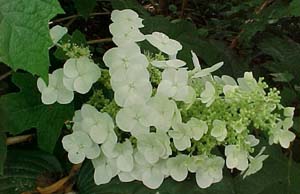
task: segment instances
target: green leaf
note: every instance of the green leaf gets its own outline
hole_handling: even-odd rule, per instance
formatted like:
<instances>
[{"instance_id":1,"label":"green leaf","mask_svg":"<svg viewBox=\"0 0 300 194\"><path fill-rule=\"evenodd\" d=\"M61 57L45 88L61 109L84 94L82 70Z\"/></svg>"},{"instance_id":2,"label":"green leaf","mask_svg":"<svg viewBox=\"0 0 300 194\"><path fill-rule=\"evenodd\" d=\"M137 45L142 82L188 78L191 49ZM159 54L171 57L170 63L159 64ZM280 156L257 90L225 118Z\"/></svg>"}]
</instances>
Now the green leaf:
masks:
<instances>
[{"instance_id":1,"label":"green leaf","mask_svg":"<svg viewBox=\"0 0 300 194\"><path fill-rule=\"evenodd\" d=\"M202 189L198 187L194 178L190 178L183 182L176 182L169 178L164 181L160 188L153 190L148 188L141 183L143 182L136 181L128 183L123 183L118 180L118 178L114 178L110 183L98 186L94 182L93 177L94 169L91 162L85 162L79 174L77 185L80 194L142 194L183 194L181 193L190 194L234 194L233 184L232 186L231 178L227 175L224 177L222 182L214 184L210 187L206 189ZM194 175L190 176L194 177Z\"/></svg>"},{"instance_id":2,"label":"green leaf","mask_svg":"<svg viewBox=\"0 0 300 194\"><path fill-rule=\"evenodd\" d=\"M290 3L289 8L290 14L294 16L300 16L300 1L298 0L294 0Z\"/></svg>"},{"instance_id":3,"label":"green leaf","mask_svg":"<svg viewBox=\"0 0 300 194\"><path fill-rule=\"evenodd\" d=\"M79 14L86 18L88 17L91 12L92 12L95 7L97 3L96 4L96 0L74 0L75 7L78 13Z\"/></svg>"},{"instance_id":4,"label":"green leaf","mask_svg":"<svg viewBox=\"0 0 300 194\"><path fill-rule=\"evenodd\" d=\"M50 105L46 105L42 104L40 94L37 89L36 83L36 79L32 75L23 73L15 73L12 79L15 84L20 88L20 92L16 93L12 93L5 95L0 98L0 117L1 119L0 124L4 130L12 134L17 134L31 128L37 128L37 132L38 144L40 148L48 152L52 152L55 146L55 145L65 121L71 118L73 114L73 104L63 105L57 104Z\"/></svg>"},{"instance_id":5,"label":"green leaf","mask_svg":"<svg viewBox=\"0 0 300 194\"><path fill-rule=\"evenodd\" d=\"M265 67L271 71L277 73L285 72L289 73L294 76L294 78L299 84L300 80L300 76L298 74L299 70L300 52L300 44L297 43L292 40L291 40L286 37L282 38L271 34L266 34L265 38L260 42L259 41L258 46L264 54L266 54L272 57L273 58L272 62L266 63Z\"/></svg>"},{"instance_id":6,"label":"green leaf","mask_svg":"<svg viewBox=\"0 0 300 194\"><path fill-rule=\"evenodd\" d=\"M269 74L273 76L273 80L277 82L289 82L294 79L294 76L292 74L286 72L282 73L275 73Z\"/></svg>"},{"instance_id":7,"label":"green leaf","mask_svg":"<svg viewBox=\"0 0 300 194\"><path fill-rule=\"evenodd\" d=\"M235 182L236 192L239 194L294 194L299 193L300 187L300 164L294 163L291 158L289 160L283 155L279 146L270 146L266 149L265 153L269 155L268 159L264 161L263 168L259 172L244 179L243 180L240 176L236 178Z\"/></svg>"},{"instance_id":8,"label":"green leaf","mask_svg":"<svg viewBox=\"0 0 300 194\"><path fill-rule=\"evenodd\" d=\"M41 185L42 180L47 180L48 184L54 182L53 175L57 173L61 175L63 171L59 162L55 157L44 152L39 151L9 150L8 153L7 160L5 164L4 175L0 177L0 194L19 194L26 191L30 191L35 190L38 181Z\"/></svg>"},{"instance_id":9,"label":"green leaf","mask_svg":"<svg viewBox=\"0 0 300 194\"><path fill-rule=\"evenodd\" d=\"M0 175L3 175L4 165L6 158L7 152L6 137L5 133L1 132L0 133Z\"/></svg>"},{"instance_id":10,"label":"green leaf","mask_svg":"<svg viewBox=\"0 0 300 194\"><path fill-rule=\"evenodd\" d=\"M29 1L25 0L0 0L0 61L5 63L15 70L20 69L25 70L33 74L41 76L44 80L48 80L48 75L49 61L48 50L52 43L49 32L48 23L51 18L60 13L64 13L57 0L31 0Z\"/></svg>"}]
</instances>

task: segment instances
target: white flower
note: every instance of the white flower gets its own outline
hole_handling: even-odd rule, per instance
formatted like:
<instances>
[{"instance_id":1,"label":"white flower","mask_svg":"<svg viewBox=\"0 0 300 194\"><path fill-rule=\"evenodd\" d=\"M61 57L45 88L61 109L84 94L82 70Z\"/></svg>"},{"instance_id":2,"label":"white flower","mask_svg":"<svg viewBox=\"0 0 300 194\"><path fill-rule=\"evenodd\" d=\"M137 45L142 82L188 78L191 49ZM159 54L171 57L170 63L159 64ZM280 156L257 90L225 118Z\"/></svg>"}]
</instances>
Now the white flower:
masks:
<instances>
[{"instance_id":1,"label":"white flower","mask_svg":"<svg viewBox=\"0 0 300 194\"><path fill-rule=\"evenodd\" d=\"M190 127L191 131L191 135L192 133L191 137L197 141L199 141L202 137L203 135L207 133L208 129L208 127L205 121L200 120L192 117L187 123L187 125Z\"/></svg>"},{"instance_id":2,"label":"white flower","mask_svg":"<svg viewBox=\"0 0 300 194\"><path fill-rule=\"evenodd\" d=\"M156 189L162 184L164 179L166 175L164 172L166 171L166 166L165 161L158 161L157 163L153 164L148 163L144 156L141 152L137 152L134 157L137 164L136 167L138 168L131 174L133 174L138 177L138 180L141 180L145 186L152 189Z\"/></svg>"},{"instance_id":3,"label":"white flower","mask_svg":"<svg viewBox=\"0 0 300 194\"><path fill-rule=\"evenodd\" d=\"M102 154L101 153L100 157L93 159L92 162L95 169L94 176L94 180L97 186L98 185L105 184L110 182L112 178L116 176L118 174L118 170L115 159L110 159L104 156L106 155Z\"/></svg>"},{"instance_id":4,"label":"white flower","mask_svg":"<svg viewBox=\"0 0 300 194\"><path fill-rule=\"evenodd\" d=\"M226 139L227 134L226 123L224 121L218 120L214 120L213 123L213 127L211 131L211 135L217 139L219 141L224 141L225 137Z\"/></svg>"},{"instance_id":5,"label":"white flower","mask_svg":"<svg viewBox=\"0 0 300 194\"><path fill-rule=\"evenodd\" d=\"M166 131L169 130L172 124L173 120L175 116L175 111L177 108L176 103L173 101L168 99L167 97L159 95L157 95L153 97L147 102L147 104L150 108L149 115L148 113L147 125L151 126L155 126L158 129Z\"/></svg>"},{"instance_id":6,"label":"white flower","mask_svg":"<svg viewBox=\"0 0 300 194\"><path fill-rule=\"evenodd\" d=\"M134 161L133 160L133 150L131 142L128 140L127 140L121 144L118 144L116 149L117 149L118 154L117 161L117 165L118 169L125 172L129 172L133 170Z\"/></svg>"},{"instance_id":7,"label":"white flower","mask_svg":"<svg viewBox=\"0 0 300 194\"><path fill-rule=\"evenodd\" d=\"M134 43L135 44L130 44L122 45L119 47L113 48L109 50L104 54L103 59L105 65L110 68L109 69L110 74L112 77L111 79L117 78L122 75L126 74L133 69L138 68L145 68L147 67L149 63L146 56L142 54L139 47Z\"/></svg>"},{"instance_id":8,"label":"white flower","mask_svg":"<svg viewBox=\"0 0 300 194\"><path fill-rule=\"evenodd\" d=\"M169 131L169 136L173 138L173 141L176 148L180 151L182 151L190 147L191 147L191 140L192 138L198 141L203 135L207 132L208 128L207 124L203 121L199 120L195 118L191 118L191 120L186 123L181 123L173 124L173 128L174 130Z\"/></svg>"},{"instance_id":9,"label":"white flower","mask_svg":"<svg viewBox=\"0 0 300 194\"><path fill-rule=\"evenodd\" d=\"M109 29L113 37L112 39L115 44L119 46L121 45L125 45L129 43L140 42L138 41L143 41L145 38L144 34L141 33L138 28L133 28L125 22L117 22L109 25Z\"/></svg>"},{"instance_id":10,"label":"white flower","mask_svg":"<svg viewBox=\"0 0 300 194\"><path fill-rule=\"evenodd\" d=\"M252 147L253 147L259 144L259 139L258 139L253 135L248 135L246 139L245 138L245 143L251 146Z\"/></svg>"},{"instance_id":11,"label":"white flower","mask_svg":"<svg viewBox=\"0 0 300 194\"><path fill-rule=\"evenodd\" d=\"M116 158L118 155L118 153L116 149L114 148L116 147L118 138L117 137L114 131L111 131L108 135L107 139L105 141L101 146L102 151L107 158Z\"/></svg>"},{"instance_id":12,"label":"white flower","mask_svg":"<svg viewBox=\"0 0 300 194\"><path fill-rule=\"evenodd\" d=\"M205 90L203 91L202 92L200 96L201 101L206 104L206 107L209 107L214 101L216 97L216 91L214 87L211 82L207 81L206 80L205 86Z\"/></svg>"},{"instance_id":13,"label":"white flower","mask_svg":"<svg viewBox=\"0 0 300 194\"><path fill-rule=\"evenodd\" d=\"M154 32L150 35L146 35L146 37L147 41L157 48L162 52L167 54L170 56L176 56L177 52L182 49L182 45L177 41L169 38L168 36L163 33L159 32Z\"/></svg>"},{"instance_id":14,"label":"white flower","mask_svg":"<svg viewBox=\"0 0 300 194\"><path fill-rule=\"evenodd\" d=\"M217 70L223 66L224 62L220 62L210 67L205 69L201 69L201 68L197 55L192 51L191 50L192 55L192 59L194 66L194 70L192 72L192 78L197 78L204 77L211 74L213 72Z\"/></svg>"},{"instance_id":15,"label":"white flower","mask_svg":"<svg viewBox=\"0 0 300 194\"><path fill-rule=\"evenodd\" d=\"M210 186L211 184L216 183L222 180L223 176L222 174L222 170L224 165L224 159L220 157L217 157L209 158L206 156L199 156L201 157L199 161L195 161L199 164L196 165L198 166L196 172L196 181L199 187L202 188L206 188Z\"/></svg>"},{"instance_id":16,"label":"white flower","mask_svg":"<svg viewBox=\"0 0 300 194\"><path fill-rule=\"evenodd\" d=\"M263 94L265 94L265 91L260 87L259 87L257 82L253 76L252 72L245 72L243 78L239 78L237 79L239 86L240 89L244 91L249 92L257 91Z\"/></svg>"},{"instance_id":17,"label":"white flower","mask_svg":"<svg viewBox=\"0 0 300 194\"><path fill-rule=\"evenodd\" d=\"M286 130L290 129L293 125L294 121L293 123L293 118L292 117L288 117L284 119L282 123L284 131L285 130Z\"/></svg>"},{"instance_id":18,"label":"white flower","mask_svg":"<svg viewBox=\"0 0 300 194\"><path fill-rule=\"evenodd\" d=\"M110 132L113 132L114 126L114 124L112 118L106 113L104 113L98 112L96 108L90 105L86 104L84 104L81 109L80 112L76 112L73 120L74 122L74 126L73 131L82 130L88 133L93 141L98 144L104 143L108 137Z\"/></svg>"},{"instance_id":19,"label":"white flower","mask_svg":"<svg viewBox=\"0 0 300 194\"><path fill-rule=\"evenodd\" d=\"M182 155L180 154L175 157L169 158L167 161L167 167L170 173L170 175L173 179L177 181L181 181L185 180L188 174L188 166L187 168L189 157L186 155Z\"/></svg>"},{"instance_id":20,"label":"white flower","mask_svg":"<svg viewBox=\"0 0 300 194\"><path fill-rule=\"evenodd\" d=\"M268 155L262 155L262 154L265 149L265 147L263 147L260 151L254 158L250 156L249 160L250 160L249 166L247 170L243 172L242 171L242 175L244 172L243 178L245 178L247 176L254 174L260 170L263 166L263 161L267 159L268 157Z\"/></svg>"},{"instance_id":21,"label":"white flower","mask_svg":"<svg viewBox=\"0 0 300 194\"><path fill-rule=\"evenodd\" d=\"M66 104L70 103L73 99L74 97L74 93L66 88L65 87L63 83L63 70L61 69L57 69L51 74L49 74L49 82L48 87L42 78L38 78L37 83L38 90L42 93L41 99L44 104L52 104L56 102L57 102L61 104Z\"/></svg>"},{"instance_id":22,"label":"white flower","mask_svg":"<svg viewBox=\"0 0 300 194\"><path fill-rule=\"evenodd\" d=\"M115 158L116 160L117 167L120 171L124 172L128 172L132 171L134 166L133 155L133 150L131 142L127 139L122 143L116 143L110 142L110 144L105 143L102 145L102 149L107 158Z\"/></svg>"},{"instance_id":23,"label":"white flower","mask_svg":"<svg viewBox=\"0 0 300 194\"><path fill-rule=\"evenodd\" d=\"M226 164L229 169L237 168L239 170L243 171L247 169L248 167L248 156L249 154L247 150L243 150L239 145L229 145L225 147Z\"/></svg>"},{"instance_id":24,"label":"white flower","mask_svg":"<svg viewBox=\"0 0 300 194\"><path fill-rule=\"evenodd\" d=\"M189 95L191 87L187 85L188 83L188 73L186 69L178 69L178 70L168 68L170 69L165 69L162 74L162 80L158 86L157 91L157 93L168 97L172 97L174 99L178 101L185 101Z\"/></svg>"},{"instance_id":25,"label":"white flower","mask_svg":"<svg viewBox=\"0 0 300 194\"><path fill-rule=\"evenodd\" d=\"M93 142L87 134L81 131L76 131L71 134L63 137L62 142L64 148L68 153L68 157L71 162L75 164L77 164L82 163L86 156L88 159L92 159L97 158L100 154L100 149L98 145Z\"/></svg>"},{"instance_id":26,"label":"white flower","mask_svg":"<svg viewBox=\"0 0 300 194\"><path fill-rule=\"evenodd\" d=\"M88 92L91 88L94 83L98 80L101 75L101 72L99 67L87 57L83 56L79 58L72 58L67 60L63 67L64 75L63 82L66 88L72 91L76 91L79 93L84 94Z\"/></svg>"},{"instance_id":27,"label":"white flower","mask_svg":"<svg viewBox=\"0 0 300 194\"><path fill-rule=\"evenodd\" d=\"M127 132L131 132L132 135L140 133L144 133L149 131L149 125L148 127L146 119L147 121L149 111L149 107L145 105L134 105L120 109L116 116L116 122L119 128L124 131Z\"/></svg>"},{"instance_id":28,"label":"white flower","mask_svg":"<svg viewBox=\"0 0 300 194\"><path fill-rule=\"evenodd\" d=\"M170 137L174 138L173 139L174 144L177 150L182 151L190 147L191 147L191 140L190 142L191 136L191 129L187 124L183 123L177 123L179 124L175 124L173 127L174 130L171 130L168 132Z\"/></svg>"},{"instance_id":29,"label":"white flower","mask_svg":"<svg viewBox=\"0 0 300 194\"><path fill-rule=\"evenodd\" d=\"M170 156L172 152L170 145L170 140L166 133L159 131L155 133L141 134L137 136L137 147L138 151L142 153L148 163L152 164L157 163L160 158L164 159L168 158L169 154Z\"/></svg>"},{"instance_id":30,"label":"white flower","mask_svg":"<svg viewBox=\"0 0 300 194\"><path fill-rule=\"evenodd\" d=\"M66 33L67 35L68 29L65 27L63 27L59 25L57 25L53 27L50 30L50 36L52 40L52 41L55 45Z\"/></svg>"},{"instance_id":31,"label":"white flower","mask_svg":"<svg viewBox=\"0 0 300 194\"><path fill-rule=\"evenodd\" d=\"M119 106L124 107L130 106L136 104L144 104L150 97L152 93L152 86L149 79L149 72L144 68L133 68L132 70L127 73L115 78L116 79L111 79L111 85L115 93L114 94L114 98L116 102Z\"/></svg>"},{"instance_id":32,"label":"white flower","mask_svg":"<svg viewBox=\"0 0 300 194\"><path fill-rule=\"evenodd\" d=\"M230 76L226 75L222 75L222 77L221 78L225 85L237 86L237 84L235 80L235 79Z\"/></svg>"},{"instance_id":33,"label":"white flower","mask_svg":"<svg viewBox=\"0 0 300 194\"><path fill-rule=\"evenodd\" d=\"M279 121L274 129L271 129L270 134L269 143L271 144L275 143L276 144L280 143L280 145L284 148L288 148L290 146L290 142L291 142L296 138L295 134L288 130L288 128L283 128L283 122L281 121Z\"/></svg>"},{"instance_id":34,"label":"white flower","mask_svg":"<svg viewBox=\"0 0 300 194\"><path fill-rule=\"evenodd\" d=\"M130 9L125 9L123 10L113 10L111 14L111 19L113 22L120 23L124 23L128 25L129 27L136 28L141 28L145 26L142 23L143 19L139 18L139 15L137 13Z\"/></svg>"},{"instance_id":35,"label":"white flower","mask_svg":"<svg viewBox=\"0 0 300 194\"><path fill-rule=\"evenodd\" d=\"M177 69L186 65L186 62L183 61L178 59L170 59L172 60L162 61L158 61L156 60L151 62L152 65L158 68L163 69L172 68Z\"/></svg>"},{"instance_id":36,"label":"white flower","mask_svg":"<svg viewBox=\"0 0 300 194\"><path fill-rule=\"evenodd\" d=\"M287 117L293 117L294 116L294 112L295 108L293 107L285 107L284 110L284 116Z\"/></svg>"}]
</instances>

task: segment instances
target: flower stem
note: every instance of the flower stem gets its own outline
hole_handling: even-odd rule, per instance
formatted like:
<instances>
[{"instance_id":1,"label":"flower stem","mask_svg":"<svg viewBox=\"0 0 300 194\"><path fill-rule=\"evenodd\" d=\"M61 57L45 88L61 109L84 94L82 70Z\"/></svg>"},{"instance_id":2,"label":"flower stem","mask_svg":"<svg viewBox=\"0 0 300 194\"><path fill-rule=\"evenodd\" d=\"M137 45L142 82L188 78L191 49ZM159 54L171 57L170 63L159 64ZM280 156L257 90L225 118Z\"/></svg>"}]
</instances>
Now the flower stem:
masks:
<instances>
[{"instance_id":1,"label":"flower stem","mask_svg":"<svg viewBox=\"0 0 300 194\"><path fill-rule=\"evenodd\" d=\"M11 71L9 71L4 74L0 76L0 81L5 79L13 73L12 69Z\"/></svg>"},{"instance_id":2,"label":"flower stem","mask_svg":"<svg viewBox=\"0 0 300 194\"><path fill-rule=\"evenodd\" d=\"M21 143L31 141L34 136L34 134L26 134L28 135L23 135L11 137L8 137L6 141L6 145L12 145Z\"/></svg>"},{"instance_id":3,"label":"flower stem","mask_svg":"<svg viewBox=\"0 0 300 194\"><path fill-rule=\"evenodd\" d=\"M111 42L112 40L112 38L101 38L103 39L98 39L87 41L87 44L96 44L100 43Z\"/></svg>"},{"instance_id":4,"label":"flower stem","mask_svg":"<svg viewBox=\"0 0 300 194\"><path fill-rule=\"evenodd\" d=\"M49 22L49 24L53 24L63 22L67 20L73 19L82 16L78 14L74 15L73 15L57 19ZM102 13L92 13L89 15L90 17L95 16L104 15L108 15L111 13L109 12L104 12Z\"/></svg>"}]
</instances>

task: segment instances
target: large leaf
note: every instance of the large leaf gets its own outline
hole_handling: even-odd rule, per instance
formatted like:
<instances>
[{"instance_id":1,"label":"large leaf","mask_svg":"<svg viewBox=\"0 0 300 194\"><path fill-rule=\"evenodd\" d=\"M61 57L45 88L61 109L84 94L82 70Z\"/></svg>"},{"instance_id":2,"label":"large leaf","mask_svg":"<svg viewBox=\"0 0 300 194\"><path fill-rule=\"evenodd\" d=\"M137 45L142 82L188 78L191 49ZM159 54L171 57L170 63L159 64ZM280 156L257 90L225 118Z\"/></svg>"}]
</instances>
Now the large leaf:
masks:
<instances>
[{"instance_id":1,"label":"large leaf","mask_svg":"<svg viewBox=\"0 0 300 194\"><path fill-rule=\"evenodd\" d=\"M222 182L213 185L207 189L201 189L198 187L194 178L189 178L183 182L176 182L169 178L164 181L160 188L153 190L149 189L140 182L136 181L129 183L123 183L118 180L118 178L114 178L110 183L98 186L94 182L93 178L94 168L90 162L86 162L80 172L77 183L78 188L80 194L158 194L156 193L163 194L183 194L181 193L190 194L234 194L233 186L231 180L229 176L224 177Z\"/></svg>"},{"instance_id":2,"label":"large leaf","mask_svg":"<svg viewBox=\"0 0 300 194\"><path fill-rule=\"evenodd\" d=\"M73 113L73 104L63 105L57 104L50 105L46 105L42 104L40 94L37 89L36 83L36 79L29 74L21 73L17 73L13 75L13 82L19 87L21 91L17 93L13 93L5 95L0 98L0 117L1 119L0 124L4 130L13 134L17 134L31 128L37 128L37 132L38 144L40 148L46 151L52 152L55 146L57 140L60 134L62 126L66 120L71 118Z\"/></svg>"},{"instance_id":3,"label":"large leaf","mask_svg":"<svg viewBox=\"0 0 300 194\"><path fill-rule=\"evenodd\" d=\"M293 75L296 81L300 82L300 78L298 74L300 65L299 63L300 59L300 44L297 43L287 38L282 38L271 34L267 34L266 38L263 39L258 45L258 46L262 51L264 53L271 56L274 60L266 64L265 67L274 72L280 72L278 73L287 72Z\"/></svg>"},{"instance_id":4,"label":"large leaf","mask_svg":"<svg viewBox=\"0 0 300 194\"><path fill-rule=\"evenodd\" d=\"M5 63L15 70L22 69L43 77L46 81L48 78L48 73L49 63L48 50L52 43L49 32L48 23L51 18L58 14L63 12L57 0L8 0L0 0L0 61Z\"/></svg>"},{"instance_id":5,"label":"large leaf","mask_svg":"<svg viewBox=\"0 0 300 194\"><path fill-rule=\"evenodd\" d=\"M279 147L272 146L267 148L266 153L270 156L264 163L262 170L255 174L243 179L241 177L237 177L235 181L236 192L239 194L295 194L299 193L300 189L300 164L293 163L292 159L287 159L282 153Z\"/></svg>"},{"instance_id":6,"label":"large leaf","mask_svg":"<svg viewBox=\"0 0 300 194\"><path fill-rule=\"evenodd\" d=\"M54 181L52 176L56 173L62 174L62 169L60 164L55 157L44 152L39 151L9 150L7 160L5 164L4 175L0 177L0 194L19 194L26 191L30 191L35 190L38 182L42 182L43 179L50 183Z\"/></svg>"},{"instance_id":7,"label":"large leaf","mask_svg":"<svg viewBox=\"0 0 300 194\"><path fill-rule=\"evenodd\" d=\"M3 173L4 161L5 163L7 153L6 138L5 134L2 132L0 132L0 175L4 174Z\"/></svg>"}]
</instances>

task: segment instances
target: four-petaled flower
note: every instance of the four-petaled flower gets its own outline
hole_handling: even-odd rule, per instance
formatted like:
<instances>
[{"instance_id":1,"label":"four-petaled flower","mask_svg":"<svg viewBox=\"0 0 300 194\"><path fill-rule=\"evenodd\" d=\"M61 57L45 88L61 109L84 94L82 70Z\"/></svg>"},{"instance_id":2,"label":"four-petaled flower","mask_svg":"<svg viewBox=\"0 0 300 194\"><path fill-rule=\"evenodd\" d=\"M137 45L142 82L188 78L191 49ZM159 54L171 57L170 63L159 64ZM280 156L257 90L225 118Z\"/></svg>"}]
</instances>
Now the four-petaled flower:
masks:
<instances>
[{"instance_id":1,"label":"four-petaled flower","mask_svg":"<svg viewBox=\"0 0 300 194\"><path fill-rule=\"evenodd\" d=\"M56 102L60 103L61 104L66 104L70 103L73 99L74 97L74 93L66 88L63 83L63 70L61 69L57 69L51 74L49 74L49 82L48 87L42 78L38 78L37 83L38 90L42 93L41 99L44 104L52 104Z\"/></svg>"}]
</instances>

